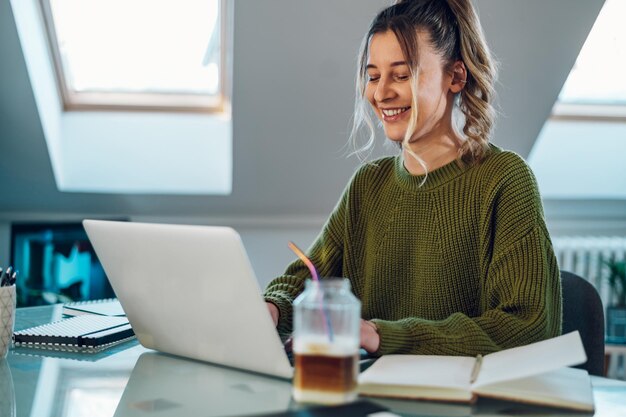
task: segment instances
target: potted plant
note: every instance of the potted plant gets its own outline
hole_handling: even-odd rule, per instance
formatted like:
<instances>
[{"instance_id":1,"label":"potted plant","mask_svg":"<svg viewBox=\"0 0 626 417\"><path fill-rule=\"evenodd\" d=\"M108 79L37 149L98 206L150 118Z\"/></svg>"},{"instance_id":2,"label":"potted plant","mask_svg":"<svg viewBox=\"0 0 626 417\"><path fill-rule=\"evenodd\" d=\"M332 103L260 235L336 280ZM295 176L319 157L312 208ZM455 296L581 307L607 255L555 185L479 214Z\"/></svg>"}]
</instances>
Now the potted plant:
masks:
<instances>
[{"instance_id":1,"label":"potted plant","mask_svg":"<svg viewBox=\"0 0 626 417\"><path fill-rule=\"evenodd\" d=\"M626 260L611 260L605 263L609 271L607 278L608 284L611 290L609 303L607 307L606 321L607 323L607 341L614 343L626 343Z\"/></svg>"}]
</instances>

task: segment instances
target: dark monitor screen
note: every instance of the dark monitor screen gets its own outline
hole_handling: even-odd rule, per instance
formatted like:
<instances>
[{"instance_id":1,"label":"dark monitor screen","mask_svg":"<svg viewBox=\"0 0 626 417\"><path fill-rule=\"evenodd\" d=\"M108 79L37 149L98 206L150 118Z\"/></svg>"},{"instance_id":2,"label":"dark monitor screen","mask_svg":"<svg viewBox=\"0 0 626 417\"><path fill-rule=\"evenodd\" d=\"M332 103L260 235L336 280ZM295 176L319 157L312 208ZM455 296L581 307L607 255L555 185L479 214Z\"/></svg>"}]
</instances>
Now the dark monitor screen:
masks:
<instances>
[{"instance_id":1,"label":"dark monitor screen","mask_svg":"<svg viewBox=\"0 0 626 417\"><path fill-rule=\"evenodd\" d=\"M11 228L11 264L19 273L17 281L17 301L19 307L108 298L115 296L111 286L80 222L71 223L12 223Z\"/></svg>"}]
</instances>

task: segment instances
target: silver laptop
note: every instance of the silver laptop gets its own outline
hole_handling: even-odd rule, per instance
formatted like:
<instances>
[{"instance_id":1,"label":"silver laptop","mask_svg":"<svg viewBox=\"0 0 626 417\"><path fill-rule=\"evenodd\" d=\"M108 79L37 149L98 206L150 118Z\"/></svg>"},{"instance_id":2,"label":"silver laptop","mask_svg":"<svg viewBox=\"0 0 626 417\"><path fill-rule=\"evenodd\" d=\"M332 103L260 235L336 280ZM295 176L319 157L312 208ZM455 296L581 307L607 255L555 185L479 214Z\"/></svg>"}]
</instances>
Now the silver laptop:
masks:
<instances>
[{"instance_id":1,"label":"silver laptop","mask_svg":"<svg viewBox=\"0 0 626 417\"><path fill-rule=\"evenodd\" d=\"M101 263L139 341L144 347L176 355L284 378L292 378L293 370L265 303L239 234L229 227L174 225L90 220L84 220L83 225Z\"/></svg>"}]
</instances>

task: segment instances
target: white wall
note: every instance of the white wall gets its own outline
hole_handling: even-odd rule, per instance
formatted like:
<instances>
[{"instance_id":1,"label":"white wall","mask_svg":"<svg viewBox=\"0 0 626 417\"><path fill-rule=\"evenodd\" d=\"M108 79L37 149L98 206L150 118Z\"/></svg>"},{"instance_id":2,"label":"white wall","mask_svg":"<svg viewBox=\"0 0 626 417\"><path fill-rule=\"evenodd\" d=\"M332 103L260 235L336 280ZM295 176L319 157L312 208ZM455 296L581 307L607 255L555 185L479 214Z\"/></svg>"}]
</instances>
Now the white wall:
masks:
<instances>
[{"instance_id":1,"label":"white wall","mask_svg":"<svg viewBox=\"0 0 626 417\"><path fill-rule=\"evenodd\" d=\"M537 178L543 197L553 199L626 200L626 122L592 121L549 120L545 125L534 146L528 160Z\"/></svg>"}]
</instances>

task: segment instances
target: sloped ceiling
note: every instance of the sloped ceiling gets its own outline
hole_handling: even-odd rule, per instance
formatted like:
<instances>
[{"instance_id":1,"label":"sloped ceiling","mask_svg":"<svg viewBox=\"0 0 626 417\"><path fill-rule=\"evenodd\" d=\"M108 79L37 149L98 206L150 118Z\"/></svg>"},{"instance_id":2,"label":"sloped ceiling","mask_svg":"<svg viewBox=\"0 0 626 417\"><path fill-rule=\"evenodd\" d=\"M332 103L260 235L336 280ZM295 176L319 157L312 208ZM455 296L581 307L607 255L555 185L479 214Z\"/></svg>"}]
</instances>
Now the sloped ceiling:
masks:
<instances>
[{"instance_id":1,"label":"sloped ceiling","mask_svg":"<svg viewBox=\"0 0 626 417\"><path fill-rule=\"evenodd\" d=\"M0 213L63 213L171 216L259 216L324 217L334 205L358 161L344 158L342 150L347 138L353 104L353 84L358 45L373 15L390 2L378 0L303 1L281 0L238 1L235 5L233 118L234 122L234 190L231 196L148 196L72 193L57 192L9 1L0 0ZM498 91L500 116L494 138L495 143L527 156L604 0L477 0L477 4L487 37L500 63Z\"/></svg>"}]
</instances>

